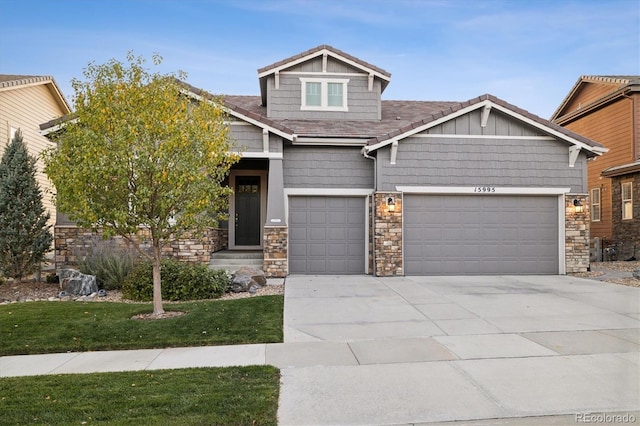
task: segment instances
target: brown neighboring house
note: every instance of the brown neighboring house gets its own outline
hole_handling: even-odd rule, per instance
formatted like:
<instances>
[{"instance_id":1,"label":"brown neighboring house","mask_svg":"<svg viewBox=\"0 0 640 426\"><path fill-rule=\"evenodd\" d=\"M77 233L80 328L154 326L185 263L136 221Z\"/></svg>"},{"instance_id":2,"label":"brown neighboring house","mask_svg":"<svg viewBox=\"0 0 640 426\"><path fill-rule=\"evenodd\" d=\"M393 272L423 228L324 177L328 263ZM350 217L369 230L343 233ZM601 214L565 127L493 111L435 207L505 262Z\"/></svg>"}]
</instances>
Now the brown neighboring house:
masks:
<instances>
[{"instance_id":1,"label":"brown neighboring house","mask_svg":"<svg viewBox=\"0 0 640 426\"><path fill-rule=\"evenodd\" d=\"M588 186L590 198L591 224L591 238L600 238L603 249L600 260L628 259L632 256L640 257L640 76L581 76L551 118L551 121L589 138L597 140L610 150L599 157L595 157L588 162Z\"/></svg>"},{"instance_id":2,"label":"brown neighboring house","mask_svg":"<svg viewBox=\"0 0 640 426\"><path fill-rule=\"evenodd\" d=\"M13 75L0 74L0 147L4 147L13 137L18 128L22 131L24 141L30 154L38 159L36 164L37 168L36 179L43 193L43 205L51 216L49 223L54 227L56 220L56 210L51 197L53 188L51 183L43 171L44 165L40 156L42 151L55 145L45 136L40 131L40 124L47 121L69 114L72 110L52 76Z\"/></svg>"}]
</instances>

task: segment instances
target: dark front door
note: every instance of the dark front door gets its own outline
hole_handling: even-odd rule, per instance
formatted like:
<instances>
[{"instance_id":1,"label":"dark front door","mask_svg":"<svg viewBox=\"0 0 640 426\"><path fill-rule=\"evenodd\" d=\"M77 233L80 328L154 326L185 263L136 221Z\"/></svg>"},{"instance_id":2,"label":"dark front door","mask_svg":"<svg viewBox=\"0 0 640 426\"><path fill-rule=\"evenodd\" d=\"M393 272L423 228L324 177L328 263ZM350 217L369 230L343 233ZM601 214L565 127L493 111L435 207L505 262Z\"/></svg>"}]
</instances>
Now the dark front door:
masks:
<instances>
[{"instance_id":1,"label":"dark front door","mask_svg":"<svg viewBox=\"0 0 640 426\"><path fill-rule=\"evenodd\" d=\"M235 185L235 245L242 246L256 246L260 245L260 202L261 198L260 189L260 176L236 176Z\"/></svg>"}]
</instances>

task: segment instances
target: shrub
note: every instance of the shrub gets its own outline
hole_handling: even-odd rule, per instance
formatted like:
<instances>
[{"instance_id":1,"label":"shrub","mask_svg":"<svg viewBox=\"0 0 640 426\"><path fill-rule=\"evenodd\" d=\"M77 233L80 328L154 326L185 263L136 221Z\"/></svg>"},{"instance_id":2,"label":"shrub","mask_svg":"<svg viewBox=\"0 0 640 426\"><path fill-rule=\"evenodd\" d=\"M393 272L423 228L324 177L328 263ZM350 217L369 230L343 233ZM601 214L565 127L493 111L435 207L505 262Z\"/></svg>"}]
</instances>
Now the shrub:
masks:
<instances>
[{"instance_id":1,"label":"shrub","mask_svg":"<svg viewBox=\"0 0 640 426\"><path fill-rule=\"evenodd\" d=\"M218 298L225 292L230 283L230 279L224 270L211 270L205 265L195 265L173 260L163 260L161 266L162 290L163 300L176 301L182 301ZM152 267L150 262L143 262L138 265L125 280L123 287L123 297L137 301L151 301L153 297L153 288Z\"/></svg>"},{"instance_id":2,"label":"shrub","mask_svg":"<svg viewBox=\"0 0 640 426\"><path fill-rule=\"evenodd\" d=\"M124 282L127 277L133 270L137 263L137 258L133 250L121 247L115 240L105 240L101 239L93 239L89 252L80 263L79 268L81 272L86 274L95 275L99 288L107 290L114 290L121 289Z\"/></svg>"}]
</instances>

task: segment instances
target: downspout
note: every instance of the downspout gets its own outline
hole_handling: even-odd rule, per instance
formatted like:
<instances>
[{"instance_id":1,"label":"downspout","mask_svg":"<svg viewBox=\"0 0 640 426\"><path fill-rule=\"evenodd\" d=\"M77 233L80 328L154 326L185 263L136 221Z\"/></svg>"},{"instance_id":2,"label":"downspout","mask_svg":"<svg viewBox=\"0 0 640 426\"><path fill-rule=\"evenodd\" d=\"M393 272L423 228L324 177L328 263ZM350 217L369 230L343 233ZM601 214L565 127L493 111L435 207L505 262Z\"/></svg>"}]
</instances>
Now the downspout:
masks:
<instances>
[{"instance_id":1,"label":"downspout","mask_svg":"<svg viewBox=\"0 0 640 426\"><path fill-rule=\"evenodd\" d=\"M377 191L377 164L376 157L369 156L366 151L366 147L362 147L361 153L364 157L368 159L373 160L374 164L374 191Z\"/></svg>"},{"instance_id":2,"label":"downspout","mask_svg":"<svg viewBox=\"0 0 640 426\"><path fill-rule=\"evenodd\" d=\"M370 223L373 231L372 234L372 269L371 274L376 277L376 262L375 251L376 245L375 240L375 193L377 190L377 161L376 157L369 156L366 150L366 146L361 149L361 154L367 159L374 161L374 192L372 201L373 205L372 214Z\"/></svg>"}]
</instances>

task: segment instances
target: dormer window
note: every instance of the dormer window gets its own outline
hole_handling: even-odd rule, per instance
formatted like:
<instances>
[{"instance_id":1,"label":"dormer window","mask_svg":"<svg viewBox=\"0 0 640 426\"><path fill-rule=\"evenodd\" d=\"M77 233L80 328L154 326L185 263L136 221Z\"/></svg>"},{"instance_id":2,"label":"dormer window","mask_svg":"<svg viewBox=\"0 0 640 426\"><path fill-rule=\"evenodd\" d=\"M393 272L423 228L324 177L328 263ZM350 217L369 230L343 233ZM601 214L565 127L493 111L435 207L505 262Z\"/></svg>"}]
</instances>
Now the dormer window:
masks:
<instances>
[{"instance_id":1,"label":"dormer window","mask_svg":"<svg viewBox=\"0 0 640 426\"><path fill-rule=\"evenodd\" d=\"M350 79L324 79L300 78L302 88L301 105L301 110L336 111L348 111L347 102L347 84Z\"/></svg>"}]
</instances>

